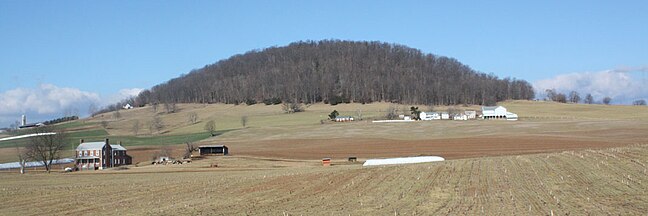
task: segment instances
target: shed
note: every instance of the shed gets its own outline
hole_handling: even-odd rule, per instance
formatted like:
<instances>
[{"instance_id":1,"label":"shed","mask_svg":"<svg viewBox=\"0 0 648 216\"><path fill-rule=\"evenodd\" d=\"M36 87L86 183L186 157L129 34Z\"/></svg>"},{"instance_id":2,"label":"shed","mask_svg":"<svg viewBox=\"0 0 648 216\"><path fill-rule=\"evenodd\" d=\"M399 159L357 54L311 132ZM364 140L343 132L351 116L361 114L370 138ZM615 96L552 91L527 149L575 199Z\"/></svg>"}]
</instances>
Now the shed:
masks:
<instances>
[{"instance_id":1,"label":"shed","mask_svg":"<svg viewBox=\"0 0 648 216\"><path fill-rule=\"evenodd\" d=\"M325 166L331 166L331 158L323 158L322 161L322 165Z\"/></svg>"},{"instance_id":2,"label":"shed","mask_svg":"<svg viewBox=\"0 0 648 216\"><path fill-rule=\"evenodd\" d=\"M199 155L220 155L220 154L224 155L228 155L228 147L224 145L204 145L198 147Z\"/></svg>"}]
</instances>

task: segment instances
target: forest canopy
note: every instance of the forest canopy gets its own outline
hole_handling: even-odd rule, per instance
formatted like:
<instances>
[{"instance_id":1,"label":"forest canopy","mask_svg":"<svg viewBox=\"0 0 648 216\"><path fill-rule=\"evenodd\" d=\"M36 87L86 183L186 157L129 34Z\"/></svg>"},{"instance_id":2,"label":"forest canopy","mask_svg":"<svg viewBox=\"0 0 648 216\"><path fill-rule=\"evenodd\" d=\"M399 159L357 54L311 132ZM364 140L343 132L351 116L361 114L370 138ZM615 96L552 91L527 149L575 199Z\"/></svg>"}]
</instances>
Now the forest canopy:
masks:
<instances>
[{"instance_id":1,"label":"forest canopy","mask_svg":"<svg viewBox=\"0 0 648 216\"><path fill-rule=\"evenodd\" d=\"M283 47L272 47L261 50L256 50L230 57L155 86L140 93L133 101L137 106L161 103L225 103L232 104L268 101L307 103L323 102L333 104L344 102L368 103L380 101L413 104L447 105L464 104L492 105L499 101L511 99L533 99L535 95L532 87L527 81L507 78L501 79L496 76L476 71L452 58L423 53L419 50L400 45L380 42L364 42L332 40L295 42Z\"/></svg>"}]
</instances>

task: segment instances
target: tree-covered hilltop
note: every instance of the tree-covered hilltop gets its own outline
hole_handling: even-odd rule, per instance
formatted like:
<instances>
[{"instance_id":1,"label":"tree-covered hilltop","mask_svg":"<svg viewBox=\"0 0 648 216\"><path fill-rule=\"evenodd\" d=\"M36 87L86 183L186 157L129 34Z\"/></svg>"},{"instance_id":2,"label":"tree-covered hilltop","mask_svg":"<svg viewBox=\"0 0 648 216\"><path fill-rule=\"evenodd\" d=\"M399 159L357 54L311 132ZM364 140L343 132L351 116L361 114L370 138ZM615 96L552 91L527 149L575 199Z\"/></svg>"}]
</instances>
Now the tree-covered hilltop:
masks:
<instances>
[{"instance_id":1,"label":"tree-covered hilltop","mask_svg":"<svg viewBox=\"0 0 648 216\"><path fill-rule=\"evenodd\" d=\"M309 103L322 102L326 103L353 102L365 103L379 101L415 104L490 104L509 99L531 99L535 97L532 87L527 81L506 78L500 79L494 75L478 72L452 58L423 53L419 50L400 45L380 42L364 42L331 40L296 42L284 47L272 47L261 50L255 50L228 58L155 86L151 89L143 91L133 102L137 105L156 103L251 103L274 100Z\"/></svg>"}]
</instances>

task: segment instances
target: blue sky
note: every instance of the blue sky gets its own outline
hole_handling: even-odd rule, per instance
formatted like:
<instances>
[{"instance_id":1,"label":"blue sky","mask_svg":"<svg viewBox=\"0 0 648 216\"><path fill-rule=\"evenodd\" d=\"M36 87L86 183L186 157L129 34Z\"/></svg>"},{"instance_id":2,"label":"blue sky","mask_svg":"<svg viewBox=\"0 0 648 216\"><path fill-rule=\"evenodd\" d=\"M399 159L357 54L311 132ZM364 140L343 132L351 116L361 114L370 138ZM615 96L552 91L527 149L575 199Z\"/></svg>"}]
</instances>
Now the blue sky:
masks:
<instances>
[{"instance_id":1,"label":"blue sky","mask_svg":"<svg viewBox=\"0 0 648 216\"><path fill-rule=\"evenodd\" d=\"M543 1L532 3L518 1L444 2L422 1L118 1L0 1L0 103L0 128L22 113L38 115L45 119L72 107L82 114L87 110L88 101L102 105L214 62L250 50L282 45L301 40L339 39L350 40L375 40L401 44L420 49L424 52L453 57L479 71L528 80L541 88L561 88L555 85L570 81L565 79L610 79L604 74L623 75L615 85L625 85L623 80L630 80L631 87L645 84L640 71L648 71L648 3L644 1ZM590 83L588 88L576 85L570 88L597 92L601 96L611 94L609 89L597 89L587 80L579 80L578 83ZM635 89L629 98L619 98L618 103L648 96L647 90ZM53 103L56 109L38 111L30 106L46 106ZM60 101L61 92L73 95L76 100ZM47 97L42 103L24 103L30 98ZM627 92L611 92L627 96Z\"/></svg>"}]
</instances>

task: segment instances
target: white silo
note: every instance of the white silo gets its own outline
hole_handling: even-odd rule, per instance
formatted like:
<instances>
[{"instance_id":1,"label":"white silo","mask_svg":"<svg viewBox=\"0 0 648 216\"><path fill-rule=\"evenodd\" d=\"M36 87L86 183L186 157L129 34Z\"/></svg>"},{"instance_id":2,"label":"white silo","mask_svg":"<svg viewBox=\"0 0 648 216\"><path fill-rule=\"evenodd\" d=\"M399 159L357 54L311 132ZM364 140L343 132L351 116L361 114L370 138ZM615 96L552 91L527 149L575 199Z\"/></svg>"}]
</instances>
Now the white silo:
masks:
<instances>
[{"instance_id":1,"label":"white silo","mask_svg":"<svg viewBox=\"0 0 648 216\"><path fill-rule=\"evenodd\" d=\"M22 115L21 120L21 126L25 126L27 124L26 117L25 115Z\"/></svg>"}]
</instances>

